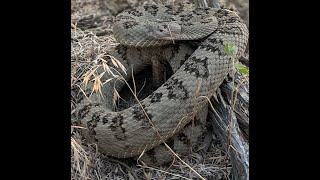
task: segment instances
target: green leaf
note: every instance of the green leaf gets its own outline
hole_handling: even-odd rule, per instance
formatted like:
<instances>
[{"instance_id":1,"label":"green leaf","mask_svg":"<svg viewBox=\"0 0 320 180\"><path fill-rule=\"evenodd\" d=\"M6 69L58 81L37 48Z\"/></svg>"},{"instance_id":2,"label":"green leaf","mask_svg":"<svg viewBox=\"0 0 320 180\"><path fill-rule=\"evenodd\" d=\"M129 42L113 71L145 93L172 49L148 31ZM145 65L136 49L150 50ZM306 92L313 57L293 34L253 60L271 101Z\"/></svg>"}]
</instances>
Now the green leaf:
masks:
<instances>
[{"instance_id":1,"label":"green leaf","mask_svg":"<svg viewBox=\"0 0 320 180\"><path fill-rule=\"evenodd\" d=\"M226 54L230 56L234 56L236 54L237 50L237 49L233 42L231 43L230 44L229 42L225 44L225 50Z\"/></svg>"},{"instance_id":2,"label":"green leaf","mask_svg":"<svg viewBox=\"0 0 320 180\"><path fill-rule=\"evenodd\" d=\"M238 63L236 63L234 64L236 69L242 74L248 76L249 75L249 71L247 67L242 64Z\"/></svg>"}]
</instances>

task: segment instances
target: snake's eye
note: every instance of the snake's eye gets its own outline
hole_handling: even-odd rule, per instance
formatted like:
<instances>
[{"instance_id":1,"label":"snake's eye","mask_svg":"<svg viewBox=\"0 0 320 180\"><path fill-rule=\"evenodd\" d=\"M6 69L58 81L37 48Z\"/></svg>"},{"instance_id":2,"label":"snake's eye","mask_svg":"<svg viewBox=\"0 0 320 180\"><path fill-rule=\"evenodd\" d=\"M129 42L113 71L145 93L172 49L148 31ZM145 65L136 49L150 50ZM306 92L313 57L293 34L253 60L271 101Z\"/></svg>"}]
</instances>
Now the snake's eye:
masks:
<instances>
[{"instance_id":1,"label":"snake's eye","mask_svg":"<svg viewBox=\"0 0 320 180\"><path fill-rule=\"evenodd\" d=\"M158 25L150 25L148 28L148 33L147 31L148 36L150 36L154 38L158 38L156 39L162 38L168 36L169 32L167 30L162 27Z\"/></svg>"}]
</instances>

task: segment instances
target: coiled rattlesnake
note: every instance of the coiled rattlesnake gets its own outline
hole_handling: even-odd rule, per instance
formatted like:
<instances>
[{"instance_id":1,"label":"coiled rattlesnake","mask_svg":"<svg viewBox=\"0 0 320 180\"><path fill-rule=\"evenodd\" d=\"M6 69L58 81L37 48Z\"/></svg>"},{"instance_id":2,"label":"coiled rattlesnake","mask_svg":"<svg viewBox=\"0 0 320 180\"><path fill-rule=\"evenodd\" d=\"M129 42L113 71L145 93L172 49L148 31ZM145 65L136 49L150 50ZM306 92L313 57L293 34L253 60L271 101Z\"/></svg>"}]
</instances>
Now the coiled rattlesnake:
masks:
<instances>
[{"instance_id":1,"label":"coiled rattlesnake","mask_svg":"<svg viewBox=\"0 0 320 180\"><path fill-rule=\"evenodd\" d=\"M77 106L78 117L82 126L88 128L82 132L88 140L98 144L99 151L108 155L119 158L138 157L142 152L146 152L142 159L151 164L160 165L171 160L164 155L170 154L165 147L158 146L162 141L153 128L148 118L164 140L168 142L178 154L184 154L189 150L185 147L196 144L197 139L187 139L193 135L199 136L203 130L203 126L193 129L191 133L184 126L190 126L191 120L195 120L195 124L199 122L205 122L207 101L203 96L211 98L231 70L234 58L227 53L225 47L229 44L233 44L236 48L236 58L240 57L245 50L248 38L248 30L242 20L232 11L225 9L203 8L194 8L190 5L170 6L147 4L117 15L114 30L114 37L122 44L113 49L110 53L123 63L128 71L127 75L119 71L126 80L131 79L131 71L138 73L156 57L169 61L174 73L166 82L150 95L137 104L127 109L118 112L114 112L113 94L114 89L119 90L125 85L120 81L114 79L102 87L103 97L92 95L89 100L85 99ZM201 43L196 50L186 43L187 40L194 40ZM104 80L111 76L106 74ZM141 105L148 116L146 117Z\"/></svg>"}]
</instances>

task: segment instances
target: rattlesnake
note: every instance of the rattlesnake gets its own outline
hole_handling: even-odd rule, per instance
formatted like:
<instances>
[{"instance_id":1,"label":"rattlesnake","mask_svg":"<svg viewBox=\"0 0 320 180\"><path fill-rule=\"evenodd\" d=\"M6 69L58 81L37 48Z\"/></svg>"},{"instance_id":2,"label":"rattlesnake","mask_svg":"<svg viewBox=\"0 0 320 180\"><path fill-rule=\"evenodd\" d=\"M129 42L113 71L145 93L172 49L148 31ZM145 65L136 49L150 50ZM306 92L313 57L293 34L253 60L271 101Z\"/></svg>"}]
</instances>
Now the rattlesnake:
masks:
<instances>
[{"instance_id":1,"label":"rattlesnake","mask_svg":"<svg viewBox=\"0 0 320 180\"><path fill-rule=\"evenodd\" d=\"M124 83L114 79L102 86L102 97L94 94L77 105L77 112L80 124L86 128L82 131L86 139L97 144L100 152L118 158L137 157L143 153L142 159L151 164L160 165L173 159L168 157L169 151L163 146L158 146L162 142L152 125L156 129L164 140L179 154L184 154L188 151L187 146L194 145L198 140L190 138L195 134L197 138L203 130L203 125L190 131L185 129L194 119L194 124L205 122L207 101L206 97L211 98L233 67L233 57L226 52L226 46L233 44L236 50L235 58L239 58L245 50L248 38L248 30L242 20L233 12L227 9L201 8L194 8L191 4L174 6L166 5L147 4L118 14L114 27L114 36L120 44L109 52L127 68L127 74L115 67L118 71L113 70L114 74L119 73L127 80L131 78L131 71L136 73L142 70L145 66L149 65L154 58L169 61L174 73L165 83L138 104L124 110L116 112L113 101L114 89L119 90L123 87ZM185 42L191 39L200 43L196 50L189 44ZM102 80L112 77L106 73Z\"/></svg>"}]
</instances>

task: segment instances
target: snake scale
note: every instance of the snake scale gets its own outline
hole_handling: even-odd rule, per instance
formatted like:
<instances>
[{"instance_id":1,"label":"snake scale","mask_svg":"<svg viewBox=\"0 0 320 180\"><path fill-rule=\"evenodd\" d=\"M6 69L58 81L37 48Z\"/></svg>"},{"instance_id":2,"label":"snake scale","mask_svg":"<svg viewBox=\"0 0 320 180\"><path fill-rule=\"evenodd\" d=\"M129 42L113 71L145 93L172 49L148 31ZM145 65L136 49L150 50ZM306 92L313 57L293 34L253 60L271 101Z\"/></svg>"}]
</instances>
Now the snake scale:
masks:
<instances>
[{"instance_id":1,"label":"snake scale","mask_svg":"<svg viewBox=\"0 0 320 180\"><path fill-rule=\"evenodd\" d=\"M211 98L232 69L233 57L228 54L225 47L229 44L233 44L236 49L235 57L239 58L244 52L248 41L248 30L243 21L233 12L227 9L204 8L194 7L189 4L173 6L169 5L146 4L120 13L116 18L114 26L114 37L120 44L109 52L121 62L128 71L124 74L119 68L114 67L114 74L119 73L128 81L131 77L131 71L137 73L151 63L152 59L160 59L168 61L172 67L174 74L162 85L147 97L131 107L120 111L115 111L115 106L113 100L115 90L119 91L125 84L115 78L102 87L102 97L93 94L89 99L85 98L77 106L77 113L80 124L87 129L82 130L86 139L97 144L101 153L118 158L138 157L143 153L142 159L149 164L160 165L172 161L172 155L165 146L161 145L162 141L152 126L158 131L161 136L176 153L181 155L189 153L188 146L192 146L197 143L199 135L205 130L203 125L197 126L197 124L205 123L207 110L207 100L204 96ZM190 40L199 42L200 46L195 47L187 44ZM105 73L104 80L111 78L111 74ZM191 124L196 126L190 131Z\"/></svg>"}]
</instances>

